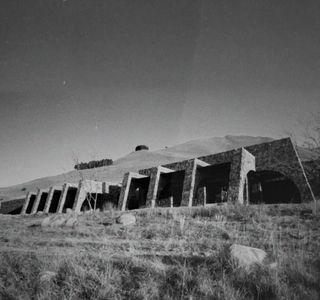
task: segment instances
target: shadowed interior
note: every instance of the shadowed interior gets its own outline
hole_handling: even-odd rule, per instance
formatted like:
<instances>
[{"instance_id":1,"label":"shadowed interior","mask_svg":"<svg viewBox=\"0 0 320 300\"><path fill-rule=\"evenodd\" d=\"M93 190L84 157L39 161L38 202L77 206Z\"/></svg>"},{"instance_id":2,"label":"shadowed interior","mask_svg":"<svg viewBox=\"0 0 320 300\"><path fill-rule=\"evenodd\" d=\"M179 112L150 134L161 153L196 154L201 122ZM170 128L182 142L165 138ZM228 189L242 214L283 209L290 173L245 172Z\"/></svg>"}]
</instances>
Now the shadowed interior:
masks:
<instances>
[{"instance_id":1,"label":"shadowed interior","mask_svg":"<svg viewBox=\"0 0 320 300\"><path fill-rule=\"evenodd\" d=\"M86 199L83 203L80 210L82 211L86 211L92 209L98 209L102 211L117 207L117 198L113 195L107 193L103 194L99 193L87 193L87 195Z\"/></svg>"},{"instance_id":2,"label":"shadowed interior","mask_svg":"<svg viewBox=\"0 0 320 300\"><path fill-rule=\"evenodd\" d=\"M36 197L36 195L31 195L30 198L29 203L26 210L26 214L30 214L32 210Z\"/></svg>"},{"instance_id":3,"label":"shadowed interior","mask_svg":"<svg viewBox=\"0 0 320 300\"><path fill-rule=\"evenodd\" d=\"M49 209L49 213L55 213L57 210L60 198L62 192L59 190L55 190L53 193L52 199L51 202Z\"/></svg>"},{"instance_id":4,"label":"shadowed interior","mask_svg":"<svg viewBox=\"0 0 320 300\"><path fill-rule=\"evenodd\" d=\"M11 210L8 214L14 215L19 214L21 213L22 209L23 206L21 206L17 208L12 211Z\"/></svg>"},{"instance_id":5,"label":"shadowed interior","mask_svg":"<svg viewBox=\"0 0 320 300\"><path fill-rule=\"evenodd\" d=\"M37 212L39 211L43 211L45 207L46 201L48 196L48 192L43 192L41 195L40 201L38 207Z\"/></svg>"},{"instance_id":6,"label":"shadowed interior","mask_svg":"<svg viewBox=\"0 0 320 300\"><path fill-rule=\"evenodd\" d=\"M132 178L129 190L127 205L128 210L135 209L145 207L146 203L148 189L149 187L150 180L149 176L144 178Z\"/></svg>"},{"instance_id":7,"label":"shadowed interior","mask_svg":"<svg viewBox=\"0 0 320 300\"><path fill-rule=\"evenodd\" d=\"M207 196L206 199L206 203L219 203L227 201L227 193L229 186L230 169L231 163L225 163L221 164L203 167L198 167L196 172L195 187L194 192L195 198L195 202L201 203L201 200L197 198L199 194L199 189L205 187Z\"/></svg>"},{"instance_id":8,"label":"shadowed interior","mask_svg":"<svg viewBox=\"0 0 320 300\"><path fill-rule=\"evenodd\" d=\"M74 204L77 191L77 188L75 187L69 187L67 192L65 201L62 212L66 212L67 208L72 209Z\"/></svg>"},{"instance_id":9,"label":"shadowed interior","mask_svg":"<svg viewBox=\"0 0 320 300\"><path fill-rule=\"evenodd\" d=\"M109 186L109 194L112 195L113 198L115 202L115 205L118 206L120 196L121 188L120 186Z\"/></svg>"},{"instance_id":10,"label":"shadowed interior","mask_svg":"<svg viewBox=\"0 0 320 300\"><path fill-rule=\"evenodd\" d=\"M14 199L10 201L1 202L0 205L0 214L9 214L13 215L20 214L22 210L23 206L25 202L25 199Z\"/></svg>"},{"instance_id":11,"label":"shadowed interior","mask_svg":"<svg viewBox=\"0 0 320 300\"><path fill-rule=\"evenodd\" d=\"M287 203L301 203L301 198L300 193L296 185L288 178L279 172L271 171L261 171L257 172L251 171L248 173L249 191L249 203L253 204L266 203L264 204Z\"/></svg>"},{"instance_id":12,"label":"shadowed interior","mask_svg":"<svg viewBox=\"0 0 320 300\"><path fill-rule=\"evenodd\" d=\"M183 170L184 171L179 171L167 173L162 173L160 176L158 191L156 202L156 206L161 206L168 207L171 205L170 201L170 197L173 197L173 206L176 207L180 206L181 204L183 188L184 179L185 175L185 171Z\"/></svg>"}]
</instances>

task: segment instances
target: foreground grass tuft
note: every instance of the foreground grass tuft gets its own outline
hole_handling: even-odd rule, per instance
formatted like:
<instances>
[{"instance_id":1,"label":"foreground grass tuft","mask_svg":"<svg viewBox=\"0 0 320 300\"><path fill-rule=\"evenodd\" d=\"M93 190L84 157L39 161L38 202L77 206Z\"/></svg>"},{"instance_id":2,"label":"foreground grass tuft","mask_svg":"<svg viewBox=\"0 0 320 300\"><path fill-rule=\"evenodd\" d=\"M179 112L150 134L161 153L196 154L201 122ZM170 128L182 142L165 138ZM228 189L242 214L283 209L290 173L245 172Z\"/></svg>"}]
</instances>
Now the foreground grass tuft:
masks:
<instances>
[{"instance_id":1,"label":"foreground grass tuft","mask_svg":"<svg viewBox=\"0 0 320 300\"><path fill-rule=\"evenodd\" d=\"M115 260L92 255L77 256L72 258L39 256L24 254L3 253L0 257L1 269L0 294L2 299L301 299L305 297L309 299L317 299L320 294L319 285L319 267L315 263L309 268L308 273L292 265L292 261L278 270L274 270L264 266L253 266L249 271L238 266L230 259L228 250L225 246L214 256L206 258L195 257L183 258L166 257L130 258L119 260ZM55 275L45 280L41 277L45 271Z\"/></svg>"},{"instance_id":2,"label":"foreground grass tuft","mask_svg":"<svg viewBox=\"0 0 320 300\"><path fill-rule=\"evenodd\" d=\"M130 227L122 227L115 224L108 226L103 225L105 219L111 218L107 212L78 216L78 226L74 228L42 228L38 226L27 226L41 221L41 217L0 218L0 299L35 299L39 300L52 299L213 299L320 299L320 275L319 232L320 218L309 214L308 208L301 206L280 206L258 207L217 206L208 208L191 208L142 210L133 212L137 218L137 224ZM269 254L267 263L276 262L276 265L254 265L249 270L239 266L230 256L230 246L233 242L264 249Z\"/></svg>"}]
</instances>

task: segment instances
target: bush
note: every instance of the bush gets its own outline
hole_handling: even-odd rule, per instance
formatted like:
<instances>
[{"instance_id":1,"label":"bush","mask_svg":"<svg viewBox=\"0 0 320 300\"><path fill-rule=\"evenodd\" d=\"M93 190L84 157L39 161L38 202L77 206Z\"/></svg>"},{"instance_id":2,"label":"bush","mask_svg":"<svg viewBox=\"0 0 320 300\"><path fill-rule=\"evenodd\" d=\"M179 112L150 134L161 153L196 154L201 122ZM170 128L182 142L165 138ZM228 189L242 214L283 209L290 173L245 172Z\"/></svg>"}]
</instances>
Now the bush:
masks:
<instances>
[{"instance_id":1,"label":"bush","mask_svg":"<svg viewBox=\"0 0 320 300\"><path fill-rule=\"evenodd\" d=\"M149 147L145 145L138 145L137 147L136 145L135 151L145 150L149 150Z\"/></svg>"},{"instance_id":2,"label":"bush","mask_svg":"<svg viewBox=\"0 0 320 300\"><path fill-rule=\"evenodd\" d=\"M84 162L79 163L74 166L74 169L78 170L91 169L105 166L109 166L113 164L113 160L111 159L105 159L101 160L96 160L90 161L87 163L82 163Z\"/></svg>"}]
</instances>

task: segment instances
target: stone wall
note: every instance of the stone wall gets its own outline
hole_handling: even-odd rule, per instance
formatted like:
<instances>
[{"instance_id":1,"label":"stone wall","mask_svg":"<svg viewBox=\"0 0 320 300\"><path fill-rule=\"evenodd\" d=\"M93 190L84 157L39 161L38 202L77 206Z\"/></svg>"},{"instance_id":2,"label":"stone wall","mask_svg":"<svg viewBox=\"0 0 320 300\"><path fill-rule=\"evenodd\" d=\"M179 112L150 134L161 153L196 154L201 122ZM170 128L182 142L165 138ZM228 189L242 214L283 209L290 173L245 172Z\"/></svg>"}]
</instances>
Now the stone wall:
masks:
<instances>
[{"instance_id":1,"label":"stone wall","mask_svg":"<svg viewBox=\"0 0 320 300\"><path fill-rule=\"evenodd\" d=\"M293 181L298 188L300 192L302 202L314 201L315 199L307 178L303 167L297 152L296 151L290 138L286 138L284 139L276 140L271 142L259 144L251 146L245 147L248 151L254 155L256 159L256 170L259 171L268 170L282 173L284 175Z\"/></svg>"},{"instance_id":2,"label":"stone wall","mask_svg":"<svg viewBox=\"0 0 320 300\"><path fill-rule=\"evenodd\" d=\"M303 164L305 171L311 187L314 193L315 197L319 199L320 197L320 160L315 160L311 161L304 161Z\"/></svg>"},{"instance_id":3,"label":"stone wall","mask_svg":"<svg viewBox=\"0 0 320 300\"><path fill-rule=\"evenodd\" d=\"M16 210L19 214L19 209L23 207L25 200L25 198L18 198L20 199L15 199L11 200L3 201L0 202L0 214L7 214L14 213Z\"/></svg>"},{"instance_id":4,"label":"stone wall","mask_svg":"<svg viewBox=\"0 0 320 300\"><path fill-rule=\"evenodd\" d=\"M243 152L242 148L205 156L199 157L198 160L213 165L227 163L231 163L230 178L230 182L228 194L228 198L230 202L238 201L243 202L243 196L240 194L239 185L244 185L244 174L239 174L241 173L256 169L256 171L271 171L280 172L291 180L298 188L300 192L302 202L314 201L314 197L303 167L298 155L289 137L265 143L244 147L243 149L248 152L247 157L251 156L248 162L243 161ZM194 175L194 159L190 159L164 165L163 167L177 171L186 170L185 187L183 193L182 205L190 205L190 191L192 179ZM155 168L139 170L139 174L156 177Z\"/></svg>"},{"instance_id":5,"label":"stone wall","mask_svg":"<svg viewBox=\"0 0 320 300\"><path fill-rule=\"evenodd\" d=\"M87 193L95 193L108 196L122 211L128 208L128 197L133 190L135 186L144 190L143 201L146 207L154 207L158 199L159 185L161 174L172 173L168 178L174 177L175 173L181 172L183 176L179 176L179 189L173 185L178 185L171 179L170 189L157 205L178 206L177 199L181 200L181 206L204 205L209 191L198 185L197 173L199 169L211 166L216 166L229 163L230 168L227 172L225 178L229 173L227 198L228 202L234 202L245 203L248 199L247 174L251 171L272 171L281 173L293 182L299 190L302 202L313 201L314 197L307 178L305 171L297 153L290 139L287 138L245 147L224 152L181 161L160 166L140 170L139 173L129 172L124 175L122 186L88 180L79 181L79 185L67 183L61 188L51 187L50 191L39 190L34 204L32 208L32 213L37 213L40 203L40 209L48 212L51 200L55 190L61 191L57 212L61 213L64 207L71 208L76 211L80 210ZM31 194L24 199L19 199L1 202L0 213L9 213L23 206L22 213L24 215ZM320 188L319 183L320 173L318 169L314 185ZM41 195L47 193L47 203L43 202L45 197ZM204 182L204 186L210 186L211 182ZM139 183L142 178L146 179L146 183ZM206 179L209 169L204 169ZM69 194L69 190L74 192ZM197 190L198 186L201 190Z\"/></svg>"}]
</instances>

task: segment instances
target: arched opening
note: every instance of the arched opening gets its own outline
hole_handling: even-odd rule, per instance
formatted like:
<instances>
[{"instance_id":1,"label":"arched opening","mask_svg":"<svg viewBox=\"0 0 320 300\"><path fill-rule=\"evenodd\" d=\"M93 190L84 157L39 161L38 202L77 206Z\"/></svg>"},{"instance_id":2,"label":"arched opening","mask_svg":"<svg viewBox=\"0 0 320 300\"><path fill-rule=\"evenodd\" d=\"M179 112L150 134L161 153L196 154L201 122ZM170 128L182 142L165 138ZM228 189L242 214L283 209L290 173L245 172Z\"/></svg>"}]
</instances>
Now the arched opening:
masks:
<instances>
[{"instance_id":1,"label":"arched opening","mask_svg":"<svg viewBox=\"0 0 320 300\"><path fill-rule=\"evenodd\" d=\"M165 207L170 207L171 204L175 207L181 206L183 187L184 179L185 175L185 171L174 171L176 172L164 173L160 174L160 177L157 197L156 202L156 206Z\"/></svg>"},{"instance_id":2,"label":"arched opening","mask_svg":"<svg viewBox=\"0 0 320 300\"><path fill-rule=\"evenodd\" d=\"M117 206L117 200L115 196L107 193L87 193L86 199L85 200L82 204L81 208L79 209L82 211L89 211L90 209L94 209L103 211L108 210Z\"/></svg>"},{"instance_id":3,"label":"arched opening","mask_svg":"<svg viewBox=\"0 0 320 300\"><path fill-rule=\"evenodd\" d=\"M265 170L263 171L250 171L247 176L248 184L248 196L250 204L256 204L263 203L267 204L286 203L300 203L301 199L299 190L292 180L287 177L281 173L274 171Z\"/></svg>"}]
</instances>

